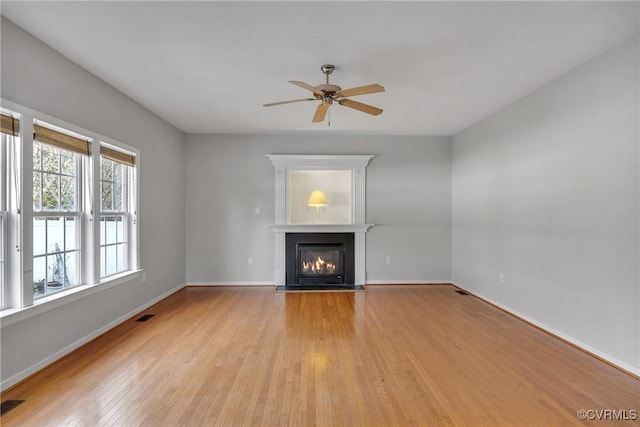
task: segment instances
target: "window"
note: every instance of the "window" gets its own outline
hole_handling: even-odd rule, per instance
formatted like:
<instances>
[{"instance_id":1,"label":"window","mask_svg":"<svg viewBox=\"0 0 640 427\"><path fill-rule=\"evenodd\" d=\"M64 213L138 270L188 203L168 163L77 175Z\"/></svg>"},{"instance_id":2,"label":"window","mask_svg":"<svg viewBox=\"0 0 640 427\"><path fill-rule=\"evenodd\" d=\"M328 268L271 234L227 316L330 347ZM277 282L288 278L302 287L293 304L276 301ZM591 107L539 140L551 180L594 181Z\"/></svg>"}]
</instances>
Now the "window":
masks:
<instances>
[{"instance_id":1,"label":"window","mask_svg":"<svg viewBox=\"0 0 640 427\"><path fill-rule=\"evenodd\" d=\"M0 227L0 309L7 308L9 304L8 273L8 265L9 229L12 187L11 182L12 179L18 180L16 174L18 170L16 153L18 148L16 144L19 139L15 138L19 135L19 121L16 114L11 112L2 112L0 115Z\"/></svg>"},{"instance_id":2,"label":"window","mask_svg":"<svg viewBox=\"0 0 640 427\"><path fill-rule=\"evenodd\" d=\"M5 255L7 244L7 233L6 229L8 221L8 207L7 195L8 191L7 186L8 177L7 170L7 154L8 146L7 139L10 137L3 132L0 136L0 176L2 179L0 182L0 309L6 306L7 295L6 282L7 284L5 261Z\"/></svg>"},{"instance_id":3,"label":"window","mask_svg":"<svg viewBox=\"0 0 640 427\"><path fill-rule=\"evenodd\" d=\"M130 256L129 250L130 246L129 232L133 221L131 196L134 170L134 158L132 154L112 149L103 144L101 148L100 169L100 276L105 277L131 269L129 260Z\"/></svg>"},{"instance_id":4,"label":"window","mask_svg":"<svg viewBox=\"0 0 640 427\"><path fill-rule=\"evenodd\" d=\"M4 100L0 115L0 303L1 317L32 305L47 305L50 299L66 298L67 294L81 292L86 288L108 282L115 285L129 281L139 267L138 228L136 215L138 152L135 148Z\"/></svg>"},{"instance_id":5,"label":"window","mask_svg":"<svg viewBox=\"0 0 640 427\"><path fill-rule=\"evenodd\" d=\"M35 135L33 151L33 298L35 299L81 284L80 268L81 264L81 183L82 160L88 152L88 142L38 125L34 125ZM80 147L84 144L85 149L76 149L71 143L79 143Z\"/></svg>"},{"instance_id":6,"label":"window","mask_svg":"<svg viewBox=\"0 0 640 427\"><path fill-rule=\"evenodd\" d=\"M105 158L101 156L100 184L101 204L100 227L100 276L105 277L126 270L128 266L126 261L127 257L126 221L126 184L127 166Z\"/></svg>"}]
</instances>

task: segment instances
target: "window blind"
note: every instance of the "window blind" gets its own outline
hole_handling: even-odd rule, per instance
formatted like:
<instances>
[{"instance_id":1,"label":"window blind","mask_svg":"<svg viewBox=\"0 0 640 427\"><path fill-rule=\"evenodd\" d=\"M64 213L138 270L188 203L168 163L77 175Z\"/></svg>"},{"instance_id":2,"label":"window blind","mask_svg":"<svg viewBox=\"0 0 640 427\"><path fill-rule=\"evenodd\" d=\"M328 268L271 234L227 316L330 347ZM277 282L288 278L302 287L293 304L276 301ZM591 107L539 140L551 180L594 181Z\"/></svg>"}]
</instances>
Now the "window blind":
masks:
<instances>
[{"instance_id":1,"label":"window blind","mask_svg":"<svg viewBox=\"0 0 640 427\"><path fill-rule=\"evenodd\" d=\"M34 124L34 140L83 155L89 155L90 152L89 141L47 128L38 124Z\"/></svg>"},{"instance_id":2,"label":"window blind","mask_svg":"<svg viewBox=\"0 0 640 427\"><path fill-rule=\"evenodd\" d=\"M1 132L9 135L16 136L19 134L19 120L10 115L4 114L0 114L0 130Z\"/></svg>"},{"instance_id":3,"label":"window blind","mask_svg":"<svg viewBox=\"0 0 640 427\"><path fill-rule=\"evenodd\" d=\"M100 151L101 156L107 159L129 166L135 166L135 156L131 154L116 150L110 148L105 146L101 146Z\"/></svg>"}]
</instances>

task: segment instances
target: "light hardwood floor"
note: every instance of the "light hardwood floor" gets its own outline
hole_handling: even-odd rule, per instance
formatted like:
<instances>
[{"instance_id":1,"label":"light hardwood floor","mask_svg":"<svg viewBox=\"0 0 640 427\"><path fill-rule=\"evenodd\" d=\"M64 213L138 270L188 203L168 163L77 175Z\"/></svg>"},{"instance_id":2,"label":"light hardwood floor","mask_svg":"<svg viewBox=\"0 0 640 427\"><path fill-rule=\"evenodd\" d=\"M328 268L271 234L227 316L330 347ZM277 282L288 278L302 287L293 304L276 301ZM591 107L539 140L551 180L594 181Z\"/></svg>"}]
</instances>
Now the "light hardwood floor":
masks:
<instances>
[{"instance_id":1,"label":"light hardwood floor","mask_svg":"<svg viewBox=\"0 0 640 427\"><path fill-rule=\"evenodd\" d=\"M366 292L276 293L269 287L185 288L144 312L156 315L145 323L129 320L3 394L2 399L26 399L24 403L2 417L2 426L80 425L155 426L229 426L252 425L346 426L443 425L469 426L581 425L577 410L640 410L640 381L516 319L470 295L459 295L451 285L407 286L370 286ZM638 425L631 421L602 421L602 426Z\"/></svg>"}]
</instances>

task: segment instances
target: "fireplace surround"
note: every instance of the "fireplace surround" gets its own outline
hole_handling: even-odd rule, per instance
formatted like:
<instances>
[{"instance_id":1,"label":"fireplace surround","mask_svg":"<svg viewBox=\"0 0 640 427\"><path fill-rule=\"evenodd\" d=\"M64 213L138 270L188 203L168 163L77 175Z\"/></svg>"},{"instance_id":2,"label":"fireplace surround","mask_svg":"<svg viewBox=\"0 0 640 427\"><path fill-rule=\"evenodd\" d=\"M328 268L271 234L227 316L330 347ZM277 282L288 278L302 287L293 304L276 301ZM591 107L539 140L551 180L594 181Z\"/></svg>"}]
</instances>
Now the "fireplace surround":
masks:
<instances>
[{"instance_id":1,"label":"fireplace surround","mask_svg":"<svg viewBox=\"0 0 640 427\"><path fill-rule=\"evenodd\" d=\"M274 224L270 227L274 233L274 280L277 288L286 287L290 281L287 272L287 264L290 258L287 253L286 247L287 235L298 233L326 234L342 233L351 234L353 242L353 275L344 274L344 285L337 285L351 288L362 289L366 282L366 245L365 238L367 231L374 225L365 223L366 213L365 197L366 193L366 169L369 162L375 155L312 155L270 154L266 156L272 161L275 168L275 206ZM291 223L288 213L290 209L289 190L290 184L288 180L291 172L296 170L319 171L325 171L346 170L351 172L351 197L349 201L351 213L349 223ZM331 200L327 208L331 210Z\"/></svg>"}]
</instances>

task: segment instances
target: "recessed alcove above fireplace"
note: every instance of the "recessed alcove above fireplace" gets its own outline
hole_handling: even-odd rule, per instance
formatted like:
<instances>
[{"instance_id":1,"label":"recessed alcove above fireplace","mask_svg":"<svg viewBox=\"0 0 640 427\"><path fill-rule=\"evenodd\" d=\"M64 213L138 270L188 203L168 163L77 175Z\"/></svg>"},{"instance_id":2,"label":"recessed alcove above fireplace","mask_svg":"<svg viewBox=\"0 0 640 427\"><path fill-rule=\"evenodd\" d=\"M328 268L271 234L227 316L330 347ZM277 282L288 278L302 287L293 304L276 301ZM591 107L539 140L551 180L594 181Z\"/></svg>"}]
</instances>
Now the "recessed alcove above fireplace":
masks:
<instances>
[{"instance_id":1,"label":"recessed alcove above fireplace","mask_svg":"<svg viewBox=\"0 0 640 427\"><path fill-rule=\"evenodd\" d=\"M350 224L352 220L352 170L324 170L292 169L288 171L287 182L288 195L287 206L286 223L293 224L307 224L311 223L332 224ZM316 210L308 205L308 200L313 191L320 191L326 196L326 206L320 207L319 218L316 220Z\"/></svg>"},{"instance_id":2,"label":"recessed alcove above fireplace","mask_svg":"<svg viewBox=\"0 0 640 427\"><path fill-rule=\"evenodd\" d=\"M353 259L353 270L342 274L329 274L327 269L322 270L325 274L306 273L303 281L311 282L315 281L318 287L340 280L344 282L339 285L355 287L364 285L366 281L366 255L365 234L372 224L366 224L366 168L373 155L304 155L268 154L275 167L275 221L272 227L274 234L274 278L277 286L283 286L299 282L295 270L288 271L289 264L301 268L296 263L297 251L287 251L287 240L290 234L310 234L319 237L314 241L303 242L321 250L324 244L321 234L346 234L352 242L352 255L347 256ZM326 191L326 206L317 219L315 210L306 215L308 193L314 190ZM328 261L321 258L318 265ZM332 199L335 204L332 211Z\"/></svg>"}]
</instances>

